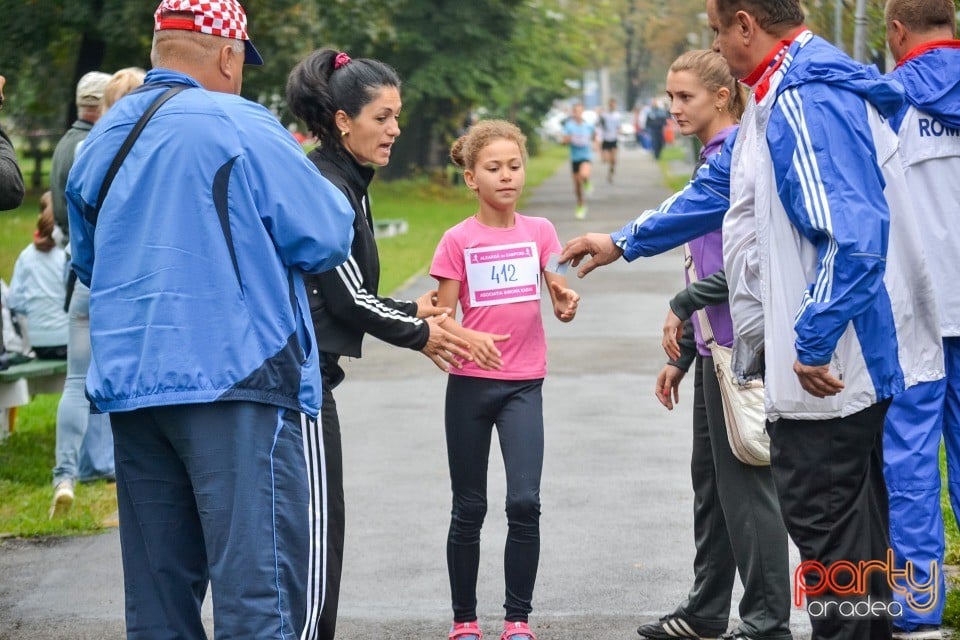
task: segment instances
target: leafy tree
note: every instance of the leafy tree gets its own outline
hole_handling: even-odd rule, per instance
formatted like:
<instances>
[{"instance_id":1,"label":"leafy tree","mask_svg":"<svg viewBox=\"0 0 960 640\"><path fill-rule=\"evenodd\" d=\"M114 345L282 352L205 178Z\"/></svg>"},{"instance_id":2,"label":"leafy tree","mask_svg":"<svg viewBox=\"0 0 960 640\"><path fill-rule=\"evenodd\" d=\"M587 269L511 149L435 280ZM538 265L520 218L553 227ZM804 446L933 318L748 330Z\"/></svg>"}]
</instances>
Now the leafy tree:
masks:
<instances>
[{"instance_id":1,"label":"leafy tree","mask_svg":"<svg viewBox=\"0 0 960 640\"><path fill-rule=\"evenodd\" d=\"M547 3L529 4L523 7L523 15L519 16L512 42L507 46L495 72L500 81L494 87L484 104L489 115L515 121L528 135L528 145L532 152L536 152L538 137L533 135L540 120L558 98L568 97L574 90L569 81L580 76L590 53L588 48L590 24L580 16L561 12L563 2Z\"/></svg>"},{"instance_id":2,"label":"leafy tree","mask_svg":"<svg viewBox=\"0 0 960 640\"><path fill-rule=\"evenodd\" d=\"M704 46L702 41L706 27L703 0L596 0L590 3L568 3L568 11L580 25L578 34L584 67L595 68L606 67L612 71L611 85L615 94L625 94L624 108L632 108L641 97L661 91L668 66L683 51Z\"/></svg>"},{"instance_id":3,"label":"leafy tree","mask_svg":"<svg viewBox=\"0 0 960 640\"><path fill-rule=\"evenodd\" d=\"M127 66L149 67L149 53L152 39L154 3L141 0L91 0L87 2L72 0L3 0L4 35L0 40L0 55L9 84L9 112L23 131L40 128L64 130L75 118L74 89L80 77L90 70L114 71ZM248 69L245 75L244 94L274 107L277 103L290 68L308 50L319 34L317 0L247 0L244 4L255 41L266 62L261 69Z\"/></svg>"},{"instance_id":4,"label":"leafy tree","mask_svg":"<svg viewBox=\"0 0 960 640\"><path fill-rule=\"evenodd\" d=\"M624 30L633 29L632 54L628 51L631 64L626 65L628 85L634 92L630 105L643 96L663 92L666 71L675 58L687 50L703 47L702 34L704 27L704 0L626 0L621 10Z\"/></svg>"},{"instance_id":5,"label":"leafy tree","mask_svg":"<svg viewBox=\"0 0 960 640\"><path fill-rule=\"evenodd\" d=\"M247 14L251 37L264 59L263 67L248 67L244 73L243 95L260 103L285 116L285 121L291 119L284 111L284 93L287 76L294 65L320 43L322 31L320 21L317 17L321 12L319 0L243 0L243 5Z\"/></svg>"},{"instance_id":6,"label":"leafy tree","mask_svg":"<svg viewBox=\"0 0 960 640\"><path fill-rule=\"evenodd\" d=\"M584 60L581 43L586 40L579 14L564 9L565 0L480 0L471 4L450 0L360 0L356 2L334 2L324 7L322 32L327 43L347 50L353 57L376 57L394 66L403 80L403 132L395 146L391 163L383 172L386 177L407 175L420 169L432 170L446 165L448 146L476 111L514 120L530 134L553 101L572 92L566 81L579 76Z\"/></svg>"},{"instance_id":7,"label":"leafy tree","mask_svg":"<svg viewBox=\"0 0 960 640\"><path fill-rule=\"evenodd\" d=\"M283 101L286 77L293 64L314 48L327 46L347 51L353 57L376 57L396 67L404 81L403 135L399 139L387 175L398 176L445 166L448 145L474 112L516 120L529 135L553 101L574 94L583 69L605 66L621 69L630 99L661 85L666 65L685 47L687 34L698 29L697 17L703 0L597 0L589 4L564 0L477 0L469 4L456 0L326 0L244 0L252 35L265 60L265 66L245 72L243 94L270 107L285 121L291 120ZM155 3L136 0L2 0L4 21L0 50L11 98L4 114L12 117L20 132L40 128L63 130L72 119L73 89L81 74L93 69L109 71L132 65L148 68Z\"/></svg>"},{"instance_id":8,"label":"leafy tree","mask_svg":"<svg viewBox=\"0 0 960 640\"><path fill-rule=\"evenodd\" d=\"M290 120L283 101L286 77L293 64L314 48L326 46L347 50L353 57L366 56L382 59L396 67L404 80L404 135L400 138L391 168L395 174L404 175L419 167L430 168L445 165L447 145L475 108L517 120L530 132L552 102L572 91L565 81L578 76L584 60L583 12L564 0L483 0L469 4L452 0L330 0L321 7L319 0L244 0L252 35L266 63L245 73L243 94L275 110L283 120ZM11 99L4 114L13 118L20 132L43 128L62 132L74 118L73 89L82 73L96 69L110 72L127 65L148 68L154 4L137 0L0 0L4 6L4 37L0 39L0 53Z\"/></svg>"},{"instance_id":9,"label":"leafy tree","mask_svg":"<svg viewBox=\"0 0 960 640\"><path fill-rule=\"evenodd\" d=\"M389 174L403 175L418 167L436 167L445 165L445 136L458 128L466 111L482 102L498 83L497 70L502 67L503 45L510 41L517 23L514 13L522 3L517 0L484 0L468 3L452 0L429 2L410 0L398 4L392 21L396 36L376 57L392 62L404 79L404 99L408 113L404 144L398 146Z\"/></svg>"}]
</instances>

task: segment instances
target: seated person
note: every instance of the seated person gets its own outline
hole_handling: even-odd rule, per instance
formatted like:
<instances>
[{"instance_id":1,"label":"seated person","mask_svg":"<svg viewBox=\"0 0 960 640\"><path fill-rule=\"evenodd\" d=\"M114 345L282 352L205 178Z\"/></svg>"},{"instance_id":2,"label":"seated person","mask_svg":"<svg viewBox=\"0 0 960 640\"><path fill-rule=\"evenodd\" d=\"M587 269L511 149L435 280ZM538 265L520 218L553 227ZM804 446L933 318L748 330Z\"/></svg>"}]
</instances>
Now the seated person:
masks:
<instances>
[{"instance_id":1,"label":"seated person","mask_svg":"<svg viewBox=\"0 0 960 640\"><path fill-rule=\"evenodd\" d=\"M54 222L51 193L47 191L40 198L41 211L32 243L23 250L16 261L11 282L8 302L11 310L26 317L30 344L38 359L67 359L68 316L64 309L65 291L65 282L64 278L66 255L53 238Z\"/></svg>"}]
</instances>

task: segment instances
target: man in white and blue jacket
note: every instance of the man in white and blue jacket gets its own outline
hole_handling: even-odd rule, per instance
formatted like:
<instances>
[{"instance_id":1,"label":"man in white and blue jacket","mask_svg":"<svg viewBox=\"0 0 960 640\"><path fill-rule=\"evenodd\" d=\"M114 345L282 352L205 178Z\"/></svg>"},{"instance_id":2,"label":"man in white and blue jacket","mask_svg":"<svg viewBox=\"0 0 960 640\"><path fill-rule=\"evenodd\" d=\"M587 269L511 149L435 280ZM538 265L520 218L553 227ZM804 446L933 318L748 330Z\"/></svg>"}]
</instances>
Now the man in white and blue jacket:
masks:
<instances>
[{"instance_id":1,"label":"man in white and blue jacket","mask_svg":"<svg viewBox=\"0 0 960 640\"><path fill-rule=\"evenodd\" d=\"M698 324L684 336L696 334L694 353L686 362L671 360L668 364L685 372L699 349L694 389L693 446L691 457L692 483L695 495L694 534L697 551L694 563L694 581L685 600L673 611L655 621L639 625L638 634L646 638L696 638L723 635L728 626L735 575L739 574L744 589L738 605L740 621L729 637L780 640L791 638L789 623L791 602L787 537L770 469L746 464L737 459L729 446L714 363ZM659 254L688 242L698 276L722 277L722 221L729 204L731 158L736 126L720 130L701 151L702 162L691 181L679 192L611 234L589 233L568 241L559 260L579 267L579 277L620 258L630 261ZM720 283L719 299L706 306L716 341L727 347L733 342L733 329L726 303L726 280Z\"/></svg>"},{"instance_id":2,"label":"man in white and blue jacket","mask_svg":"<svg viewBox=\"0 0 960 640\"><path fill-rule=\"evenodd\" d=\"M916 384L943 378L943 358L935 297L898 152L898 139L886 122L904 103L900 85L852 59L805 28L798 0L706 0L707 21L716 35L714 46L752 92L733 151L730 208L723 222L724 261L735 333L735 368L745 375L763 367L772 470L785 523L806 564L800 573L815 584L839 562L886 564L889 540L887 495L882 470L882 435L889 398ZM857 589L846 591L842 580L806 600L815 639L891 638L890 593L886 571L871 570ZM801 576L796 590L805 591Z\"/></svg>"},{"instance_id":3,"label":"man in white and blue jacket","mask_svg":"<svg viewBox=\"0 0 960 640\"><path fill-rule=\"evenodd\" d=\"M143 87L120 100L93 128L70 174L67 188L74 270L90 290L91 357L86 393L98 410L112 414L128 639L206 638L200 613L208 582L212 588L216 637L242 638L311 638L324 599L324 490L322 442L315 421L320 405L320 369L301 272L319 272L340 265L350 252L353 212L346 198L317 171L288 132L266 108L239 97L244 63L263 63L247 37L244 11L236 1L163 0L156 13L152 64ZM123 161L99 211L97 204L107 171L131 130L156 98L172 87L184 88L155 112Z\"/></svg>"},{"instance_id":4,"label":"man in white and blue jacket","mask_svg":"<svg viewBox=\"0 0 960 640\"><path fill-rule=\"evenodd\" d=\"M960 107L960 40L955 39L955 8L952 0L888 0L886 7L887 41L898 66L890 75L903 85L907 101L889 121L900 138L900 153L920 229L937 298L947 378L918 385L894 397L886 419L884 439L884 469L890 500L890 537L899 570L910 566L916 583L924 586L922 594L911 588L909 601L906 594L894 593L904 612L894 623L897 638L939 638L946 593L942 566L944 554L944 526L940 503L939 447L942 435L946 446L950 498L955 514L960 514L960 288L960 260L955 259L960 246Z\"/></svg>"}]
</instances>

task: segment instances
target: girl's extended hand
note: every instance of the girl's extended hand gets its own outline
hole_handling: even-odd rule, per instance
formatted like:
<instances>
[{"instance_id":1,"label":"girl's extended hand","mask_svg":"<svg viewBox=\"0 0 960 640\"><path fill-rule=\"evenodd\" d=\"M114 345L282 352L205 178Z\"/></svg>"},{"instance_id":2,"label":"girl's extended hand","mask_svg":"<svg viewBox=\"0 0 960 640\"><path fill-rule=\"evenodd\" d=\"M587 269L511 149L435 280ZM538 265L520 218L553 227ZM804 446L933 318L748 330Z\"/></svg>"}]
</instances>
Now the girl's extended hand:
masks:
<instances>
[{"instance_id":1,"label":"girl's extended hand","mask_svg":"<svg viewBox=\"0 0 960 640\"><path fill-rule=\"evenodd\" d=\"M467 329L460 330L469 346L471 358L476 365L485 370L499 370L502 366L501 352L497 349L496 343L509 339L509 334L505 335L488 333Z\"/></svg>"},{"instance_id":2,"label":"girl's extended hand","mask_svg":"<svg viewBox=\"0 0 960 640\"><path fill-rule=\"evenodd\" d=\"M655 394L660 403L669 410L673 409L674 403L678 403L679 399L679 384L686 372L679 368L667 363L662 369L657 378L655 390Z\"/></svg>"},{"instance_id":3,"label":"girl's extended hand","mask_svg":"<svg viewBox=\"0 0 960 640\"><path fill-rule=\"evenodd\" d=\"M681 354L680 352L679 341L682 337L683 321L671 310L668 311L663 327L662 345L668 358L675 361L679 359Z\"/></svg>"},{"instance_id":4,"label":"girl's extended hand","mask_svg":"<svg viewBox=\"0 0 960 640\"><path fill-rule=\"evenodd\" d=\"M574 290L563 286L556 282L551 282L550 287L553 293L554 309L555 315L561 322L568 322L574 319L578 308L580 297Z\"/></svg>"}]
</instances>

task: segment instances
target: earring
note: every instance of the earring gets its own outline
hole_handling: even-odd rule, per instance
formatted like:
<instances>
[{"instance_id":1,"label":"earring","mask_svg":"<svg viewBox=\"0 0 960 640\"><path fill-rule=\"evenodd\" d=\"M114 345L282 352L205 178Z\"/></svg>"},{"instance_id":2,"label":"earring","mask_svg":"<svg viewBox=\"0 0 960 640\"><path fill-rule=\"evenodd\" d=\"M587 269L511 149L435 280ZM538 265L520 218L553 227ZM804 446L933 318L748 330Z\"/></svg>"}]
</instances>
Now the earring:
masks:
<instances>
[{"instance_id":1,"label":"earring","mask_svg":"<svg viewBox=\"0 0 960 640\"><path fill-rule=\"evenodd\" d=\"M719 112L717 113L722 113L723 111L723 107L717 104L716 109Z\"/></svg>"},{"instance_id":2,"label":"earring","mask_svg":"<svg viewBox=\"0 0 960 640\"><path fill-rule=\"evenodd\" d=\"M341 131L341 137L346 137L344 136L348 135L348 131L342 130Z\"/></svg>"}]
</instances>

